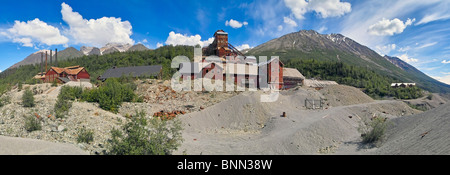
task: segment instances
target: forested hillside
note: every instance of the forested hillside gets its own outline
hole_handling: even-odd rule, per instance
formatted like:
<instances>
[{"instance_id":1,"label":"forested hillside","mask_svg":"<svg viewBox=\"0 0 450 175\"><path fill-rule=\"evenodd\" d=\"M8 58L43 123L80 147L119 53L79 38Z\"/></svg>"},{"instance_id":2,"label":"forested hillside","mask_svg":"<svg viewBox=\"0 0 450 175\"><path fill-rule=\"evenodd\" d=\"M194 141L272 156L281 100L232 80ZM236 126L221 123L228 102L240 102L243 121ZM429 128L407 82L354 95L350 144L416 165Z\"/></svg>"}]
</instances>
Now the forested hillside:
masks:
<instances>
[{"instance_id":1,"label":"forested hillside","mask_svg":"<svg viewBox=\"0 0 450 175\"><path fill-rule=\"evenodd\" d=\"M340 84L343 84L363 89L365 93L373 98L377 99L381 97L394 97L400 99L414 99L423 96L422 89L417 87L405 88L391 88L391 82L398 82L399 80L391 77L378 74L371 70L346 64L342 62L330 61L319 61L312 59L306 60L296 59L292 59L285 62L286 67L296 68L307 78L311 78L336 81Z\"/></svg>"},{"instance_id":2,"label":"forested hillside","mask_svg":"<svg viewBox=\"0 0 450 175\"><path fill-rule=\"evenodd\" d=\"M123 52L117 52L100 56L96 55L87 56L61 61L58 63L60 67L68 67L70 66L79 65L86 68L90 75L93 82L108 69L114 66L120 67L133 66L156 65L163 65L163 79L169 79L176 70L170 68L171 59L179 55L183 55L192 59L194 50L192 46L165 46L154 50ZM34 65L27 65L16 68L6 70L0 74L0 91L1 93L20 82L32 84L37 82L33 78L40 70L39 64Z\"/></svg>"}]
</instances>

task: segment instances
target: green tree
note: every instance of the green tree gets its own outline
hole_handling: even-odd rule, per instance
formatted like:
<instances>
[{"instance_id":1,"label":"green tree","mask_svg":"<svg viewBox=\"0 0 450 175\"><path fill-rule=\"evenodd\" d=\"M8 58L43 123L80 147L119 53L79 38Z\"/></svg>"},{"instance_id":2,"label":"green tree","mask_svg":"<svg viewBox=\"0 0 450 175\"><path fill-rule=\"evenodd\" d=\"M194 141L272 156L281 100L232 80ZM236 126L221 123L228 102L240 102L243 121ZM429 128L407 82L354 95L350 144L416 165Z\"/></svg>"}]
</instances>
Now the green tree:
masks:
<instances>
[{"instance_id":1,"label":"green tree","mask_svg":"<svg viewBox=\"0 0 450 175\"><path fill-rule=\"evenodd\" d=\"M33 92L30 90L28 89L24 91L22 98L22 105L25 107L34 107L35 105Z\"/></svg>"},{"instance_id":2,"label":"green tree","mask_svg":"<svg viewBox=\"0 0 450 175\"><path fill-rule=\"evenodd\" d=\"M122 130L114 129L111 132L112 138L109 143L109 154L118 155L169 155L180 146L183 140L181 131L182 129L180 120L163 121L152 117L147 119L144 112L138 112L131 120L122 127Z\"/></svg>"}]
</instances>

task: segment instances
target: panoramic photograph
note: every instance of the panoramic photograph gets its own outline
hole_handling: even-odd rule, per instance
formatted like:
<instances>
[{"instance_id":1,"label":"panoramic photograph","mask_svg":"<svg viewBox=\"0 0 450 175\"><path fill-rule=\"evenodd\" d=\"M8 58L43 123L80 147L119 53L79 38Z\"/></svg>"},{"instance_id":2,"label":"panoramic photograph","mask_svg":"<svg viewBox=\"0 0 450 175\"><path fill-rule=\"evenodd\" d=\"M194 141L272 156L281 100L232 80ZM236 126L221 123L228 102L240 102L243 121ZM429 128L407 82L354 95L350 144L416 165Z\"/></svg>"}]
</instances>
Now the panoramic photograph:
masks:
<instances>
[{"instance_id":1,"label":"panoramic photograph","mask_svg":"<svg viewBox=\"0 0 450 175\"><path fill-rule=\"evenodd\" d=\"M450 0L240 0L220 1L172 0L168 1L144 0L41 0L2 1L0 11L0 155L295 155L450 155L450 32ZM274 160L224 160L217 162L194 162L182 157L171 168L180 170L241 169L271 169L271 164L281 164Z\"/></svg>"}]
</instances>

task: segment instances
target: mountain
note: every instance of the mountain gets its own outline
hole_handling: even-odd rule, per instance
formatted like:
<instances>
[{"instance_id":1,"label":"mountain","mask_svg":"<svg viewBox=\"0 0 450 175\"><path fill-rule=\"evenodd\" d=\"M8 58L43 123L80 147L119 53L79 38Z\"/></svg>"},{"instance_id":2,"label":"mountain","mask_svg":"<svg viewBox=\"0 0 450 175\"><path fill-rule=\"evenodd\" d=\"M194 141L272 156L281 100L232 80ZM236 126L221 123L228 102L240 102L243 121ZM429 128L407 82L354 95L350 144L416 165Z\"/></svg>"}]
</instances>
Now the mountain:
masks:
<instances>
[{"instance_id":1,"label":"mountain","mask_svg":"<svg viewBox=\"0 0 450 175\"><path fill-rule=\"evenodd\" d=\"M350 38L347 37L340 34L320 34L312 30L301 30L301 31L285 35L260 45L250 50L246 55L263 56L279 56L282 61L287 61L293 59L311 59L323 61L339 61L351 65L361 67L365 67L376 72L377 73L386 76L390 76L400 81L417 83L419 87L432 92L450 92L450 86L433 79L414 68L408 67L404 67L393 64L389 59L381 56L377 53L369 48L358 43Z\"/></svg>"},{"instance_id":2,"label":"mountain","mask_svg":"<svg viewBox=\"0 0 450 175\"><path fill-rule=\"evenodd\" d=\"M99 50L103 53L101 54L104 54L104 52L113 48L118 51L121 52L125 52L130 48L133 46L130 44L123 44L113 43L109 43L107 44Z\"/></svg>"},{"instance_id":3,"label":"mountain","mask_svg":"<svg viewBox=\"0 0 450 175\"><path fill-rule=\"evenodd\" d=\"M98 48L94 47L91 49L90 50L87 55L102 55L101 50Z\"/></svg>"},{"instance_id":4,"label":"mountain","mask_svg":"<svg viewBox=\"0 0 450 175\"><path fill-rule=\"evenodd\" d=\"M120 52L117 48L113 47L109 48L103 51L102 54L102 55L109 54L116 52Z\"/></svg>"},{"instance_id":5,"label":"mountain","mask_svg":"<svg viewBox=\"0 0 450 175\"><path fill-rule=\"evenodd\" d=\"M141 51L150 50L142 44L137 44L133 46L128 49L127 51Z\"/></svg>"},{"instance_id":6,"label":"mountain","mask_svg":"<svg viewBox=\"0 0 450 175\"><path fill-rule=\"evenodd\" d=\"M49 62L50 56L50 50L44 50L40 50L28 56L23 60L17 63L10 67L11 68L15 68L24 65L35 64L40 62L41 60L41 53L43 53L44 54L43 58L45 61L45 52L47 51L47 58ZM54 55L54 51L52 54Z\"/></svg>"},{"instance_id":7,"label":"mountain","mask_svg":"<svg viewBox=\"0 0 450 175\"><path fill-rule=\"evenodd\" d=\"M71 59L72 58L76 58L84 56L83 52L79 51L76 49L72 47L70 47L58 52L58 61L63 60Z\"/></svg>"},{"instance_id":8,"label":"mountain","mask_svg":"<svg viewBox=\"0 0 450 175\"><path fill-rule=\"evenodd\" d=\"M90 52L91 52L94 47L92 47L82 46L80 49L80 50L84 55L88 55L89 53Z\"/></svg>"}]
</instances>

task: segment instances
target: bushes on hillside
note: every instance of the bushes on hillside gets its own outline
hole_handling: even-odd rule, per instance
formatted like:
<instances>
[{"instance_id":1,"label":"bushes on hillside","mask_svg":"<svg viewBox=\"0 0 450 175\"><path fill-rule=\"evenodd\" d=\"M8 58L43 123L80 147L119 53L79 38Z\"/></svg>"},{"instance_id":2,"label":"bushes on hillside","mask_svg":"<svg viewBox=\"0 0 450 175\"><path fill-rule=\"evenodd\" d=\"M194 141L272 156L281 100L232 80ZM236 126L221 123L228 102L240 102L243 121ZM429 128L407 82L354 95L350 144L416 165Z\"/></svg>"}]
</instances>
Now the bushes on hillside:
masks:
<instances>
[{"instance_id":1,"label":"bushes on hillside","mask_svg":"<svg viewBox=\"0 0 450 175\"><path fill-rule=\"evenodd\" d=\"M400 81L388 76L383 76L369 69L360 67L352 66L341 62L323 61L312 60L288 60L286 63L286 67L292 67L297 69L307 78L312 78L335 81L340 84L343 84L363 89L364 93L376 99L384 97L394 97L400 99L415 99L423 96L422 89L417 87L401 88L391 88L391 83L400 82Z\"/></svg>"},{"instance_id":2,"label":"bushes on hillside","mask_svg":"<svg viewBox=\"0 0 450 175\"><path fill-rule=\"evenodd\" d=\"M113 78L109 78L111 79L106 80L105 84L96 89L91 90L87 90L82 93L82 99L89 102L97 102L102 109L110 111L117 113L120 106L123 102L131 102L137 97L134 92L135 87L137 86L132 83L126 83L124 84L118 81L120 80Z\"/></svg>"},{"instance_id":3,"label":"bushes on hillside","mask_svg":"<svg viewBox=\"0 0 450 175\"><path fill-rule=\"evenodd\" d=\"M8 96L4 96L0 98L0 107L4 107L2 106L6 105L10 103L10 97Z\"/></svg>"},{"instance_id":4,"label":"bushes on hillside","mask_svg":"<svg viewBox=\"0 0 450 175\"><path fill-rule=\"evenodd\" d=\"M74 87L66 86L62 86L59 95L58 93L57 101L54 108L56 118L63 118L67 113L72 106L72 104L71 100L80 99L83 91L81 87Z\"/></svg>"},{"instance_id":5,"label":"bushes on hillside","mask_svg":"<svg viewBox=\"0 0 450 175\"><path fill-rule=\"evenodd\" d=\"M24 91L22 98L22 105L25 107L34 107L35 105L34 100L34 96L32 91L28 89Z\"/></svg>"},{"instance_id":6,"label":"bushes on hillside","mask_svg":"<svg viewBox=\"0 0 450 175\"><path fill-rule=\"evenodd\" d=\"M122 128L122 130L114 129L111 132L112 138L109 143L109 148L108 153L115 155L169 155L180 146L183 140L181 131L182 129L180 120L164 121L153 118L147 119L144 112L139 112L127 123Z\"/></svg>"},{"instance_id":7,"label":"bushes on hillside","mask_svg":"<svg viewBox=\"0 0 450 175\"><path fill-rule=\"evenodd\" d=\"M94 140L94 131L92 130L85 129L84 127L80 129L79 129L78 133L77 142L80 143L86 143L88 144Z\"/></svg>"},{"instance_id":8,"label":"bushes on hillside","mask_svg":"<svg viewBox=\"0 0 450 175\"><path fill-rule=\"evenodd\" d=\"M42 127L39 119L33 116L29 116L25 118L25 123L24 128L25 126L26 131L30 132L40 130L42 129Z\"/></svg>"},{"instance_id":9,"label":"bushes on hillside","mask_svg":"<svg viewBox=\"0 0 450 175\"><path fill-rule=\"evenodd\" d=\"M359 132L361 133L362 141L363 144L370 144L375 146L379 146L381 143L385 134L388 123L386 118L378 117L374 117L368 122L366 122L358 128Z\"/></svg>"}]
</instances>

